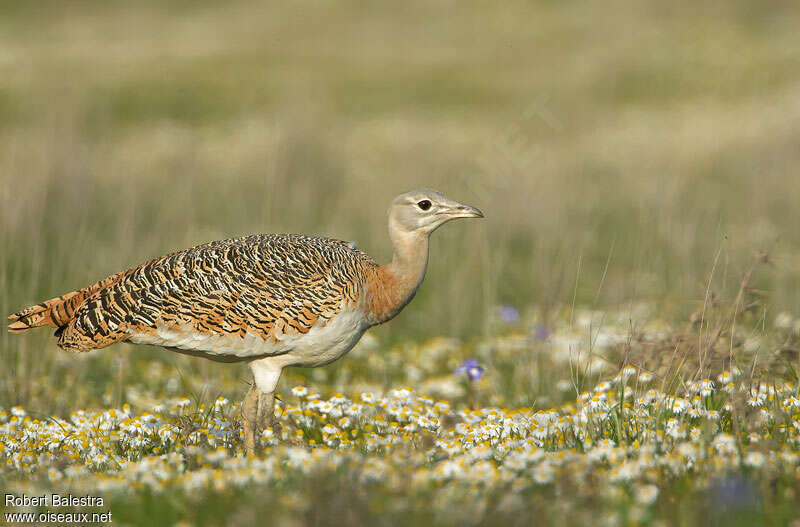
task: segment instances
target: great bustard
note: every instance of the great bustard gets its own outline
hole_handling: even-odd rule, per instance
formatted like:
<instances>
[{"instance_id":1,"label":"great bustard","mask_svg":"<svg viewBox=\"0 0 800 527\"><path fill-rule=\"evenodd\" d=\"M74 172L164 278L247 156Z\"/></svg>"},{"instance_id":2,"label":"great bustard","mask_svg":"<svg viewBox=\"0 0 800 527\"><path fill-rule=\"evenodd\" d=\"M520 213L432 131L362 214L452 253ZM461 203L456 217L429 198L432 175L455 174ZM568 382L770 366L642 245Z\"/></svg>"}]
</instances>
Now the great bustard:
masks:
<instances>
[{"instance_id":1,"label":"great bustard","mask_svg":"<svg viewBox=\"0 0 800 527\"><path fill-rule=\"evenodd\" d=\"M429 235L442 224L454 218L484 217L478 209L454 201L434 190L416 190L394 198L389 210L389 232L394 251L392 262L381 266L349 243L333 239L296 235L257 235L218 241L173 253L103 279L97 283L25 309L9 317L12 334L45 324L55 328L60 348L75 352L104 348L120 341L161 346L175 351L225 362L247 361L255 379L242 404L245 450L250 455L255 449L257 432L268 422L273 422L274 392L282 370L288 366L314 367L329 364L349 351L369 327L391 320L412 299L424 278L428 260Z\"/></svg>"}]
</instances>

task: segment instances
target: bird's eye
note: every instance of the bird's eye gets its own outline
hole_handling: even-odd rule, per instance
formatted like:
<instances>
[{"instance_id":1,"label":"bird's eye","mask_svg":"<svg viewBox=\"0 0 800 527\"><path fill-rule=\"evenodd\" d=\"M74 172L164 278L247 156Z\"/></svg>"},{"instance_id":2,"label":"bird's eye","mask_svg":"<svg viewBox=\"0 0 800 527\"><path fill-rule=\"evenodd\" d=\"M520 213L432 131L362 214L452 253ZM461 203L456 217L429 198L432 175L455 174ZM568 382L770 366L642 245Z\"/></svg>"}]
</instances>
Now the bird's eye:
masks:
<instances>
[{"instance_id":1,"label":"bird's eye","mask_svg":"<svg viewBox=\"0 0 800 527\"><path fill-rule=\"evenodd\" d=\"M428 200L423 200L417 203L418 207L422 210L425 211L429 210L431 206L431 202Z\"/></svg>"}]
</instances>

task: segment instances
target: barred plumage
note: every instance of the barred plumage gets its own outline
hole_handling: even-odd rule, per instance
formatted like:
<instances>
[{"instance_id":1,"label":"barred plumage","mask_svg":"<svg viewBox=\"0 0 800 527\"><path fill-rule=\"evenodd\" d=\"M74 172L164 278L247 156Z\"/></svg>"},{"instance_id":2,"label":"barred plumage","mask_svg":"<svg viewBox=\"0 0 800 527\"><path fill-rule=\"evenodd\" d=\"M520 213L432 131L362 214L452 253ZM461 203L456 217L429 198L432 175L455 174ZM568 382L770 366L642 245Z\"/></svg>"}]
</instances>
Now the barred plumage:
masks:
<instances>
[{"instance_id":1,"label":"barred plumage","mask_svg":"<svg viewBox=\"0 0 800 527\"><path fill-rule=\"evenodd\" d=\"M395 252L391 263L381 266L346 241L290 234L248 236L209 243L158 258L106 278L94 284L25 309L10 316L9 331L16 333L45 324L55 328L60 348L77 352L103 348L122 341L160 346L221 361L248 360L256 381L244 404L246 451L253 452L255 423L262 422L262 412L271 413L272 396L282 369L288 366L318 366L332 362L350 350L370 326L390 320L412 299L423 278L427 264L429 234L452 218L483 216L477 209L454 202L434 190L409 191L395 199L389 213L389 229Z\"/></svg>"},{"instance_id":2,"label":"barred plumage","mask_svg":"<svg viewBox=\"0 0 800 527\"><path fill-rule=\"evenodd\" d=\"M367 255L338 240L295 235L256 235L214 242L164 256L110 277L86 289L65 295L66 301L83 297L83 302L76 308L64 309L65 303L55 299L42 304L59 317L47 317L44 310L37 316L60 325L58 346L70 351L85 351L104 347L139 334L153 334L160 327L169 327L205 335L228 335L243 338L249 333L274 342L281 336L306 333L319 321L327 321L341 311L343 303L354 303L360 295L367 273L378 266ZM36 324L24 311L11 316L31 326Z\"/></svg>"}]
</instances>

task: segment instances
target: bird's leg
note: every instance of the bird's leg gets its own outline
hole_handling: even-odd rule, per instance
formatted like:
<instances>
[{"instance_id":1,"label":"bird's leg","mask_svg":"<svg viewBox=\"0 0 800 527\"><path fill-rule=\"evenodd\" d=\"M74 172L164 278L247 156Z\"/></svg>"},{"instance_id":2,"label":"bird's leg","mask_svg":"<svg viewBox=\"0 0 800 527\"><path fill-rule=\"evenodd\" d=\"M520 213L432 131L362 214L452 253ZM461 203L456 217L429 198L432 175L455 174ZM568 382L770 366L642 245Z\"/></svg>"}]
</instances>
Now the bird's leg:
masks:
<instances>
[{"instance_id":1,"label":"bird's leg","mask_svg":"<svg viewBox=\"0 0 800 527\"><path fill-rule=\"evenodd\" d=\"M280 439L281 433L280 423L274 414L274 400L275 402L274 392L268 393L262 393L264 392L258 394L258 423L259 431L265 428L272 428L274 434L276 438Z\"/></svg>"},{"instance_id":2,"label":"bird's leg","mask_svg":"<svg viewBox=\"0 0 800 527\"><path fill-rule=\"evenodd\" d=\"M245 456L255 455L256 440L259 412L259 392L254 382L245 397L242 404L242 411L244 435Z\"/></svg>"},{"instance_id":3,"label":"bird's leg","mask_svg":"<svg viewBox=\"0 0 800 527\"><path fill-rule=\"evenodd\" d=\"M242 405L242 410L244 434L245 455L255 455L258 436L264 428L271 427L276 437L280 438L280 425L274 414L274 393L263 393L259 391L255 384L254 384L246 395Z\"/></svg>"},{"instance_id":4,"label":"bird's leg","mask_svg":"<svg viewBox=\"0 0 800 527\"><path fill-rule=\"evenodd\" d=\"M251 361L249 365L254 377L254 383L247 395L243 408L245 439L245 455L255 454L255 448L258 434L262 431L265 425L273 427L273 431L280 438L280 434L274 415L274 393L283 367L280 362L276 363L274 357L267 357Z\"/></svg>"}]
</instances>

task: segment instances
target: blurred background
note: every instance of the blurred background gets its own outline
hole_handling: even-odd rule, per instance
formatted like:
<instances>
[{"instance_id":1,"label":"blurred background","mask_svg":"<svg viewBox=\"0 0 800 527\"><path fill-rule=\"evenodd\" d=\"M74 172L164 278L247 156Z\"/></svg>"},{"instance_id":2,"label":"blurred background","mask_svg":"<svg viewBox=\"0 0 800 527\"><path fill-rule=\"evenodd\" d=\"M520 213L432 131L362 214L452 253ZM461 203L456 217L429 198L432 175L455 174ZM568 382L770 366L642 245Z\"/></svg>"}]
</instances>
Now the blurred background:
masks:
<instances>
[{"instance_id":1,"label":"blurred background","mask_svg":"<svg viewBox=\"0 0 800 527\"><path fill-rule=\"evenodd\" d=\"M434 234L428 277L417 298L394 322L373 332L382 343L444 335L468 339L487 335L496 305L546 314L571 305L618 308L650 301L665 319L681 321L702 304L710 278L718 290L735 289L754 252L769 251L772 264L753 281L774 311L798 311L800 299L800 11L792 1L659 2L434 2L391 3L306 1L294 2L1 2L0 7L0 309L4 314L80 287L164 253L211 240L258 232L299 232L353 240L381 263L391 258L385 212L392 197L414 187L431 187L484 210L487 219L448 225ZM0 335L0 358L4 366L0 404L26 403L36 399L38 379L72 388L107 384L107 376L122 378L131 348L124 345L86 360L60 354L47 330L19 336ZM215 366L154 349L136 355L217 376Z\"/></svg>"}]
</instances>

